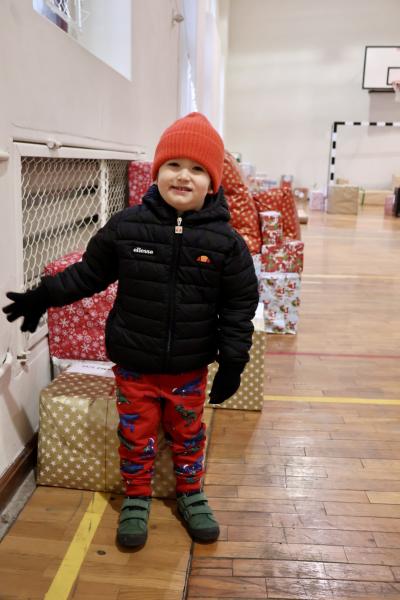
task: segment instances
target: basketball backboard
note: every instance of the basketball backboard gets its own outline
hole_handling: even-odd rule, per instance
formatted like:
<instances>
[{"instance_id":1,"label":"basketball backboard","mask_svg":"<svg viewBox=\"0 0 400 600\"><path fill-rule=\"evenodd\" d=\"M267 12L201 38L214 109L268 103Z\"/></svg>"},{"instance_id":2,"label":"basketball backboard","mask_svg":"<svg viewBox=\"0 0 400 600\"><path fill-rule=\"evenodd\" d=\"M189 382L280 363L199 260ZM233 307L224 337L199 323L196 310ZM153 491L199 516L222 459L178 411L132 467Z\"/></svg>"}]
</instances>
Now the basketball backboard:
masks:
<instances>
[{"instance_id":1,"label":"basketball backboard","mask_svg":"<svg viewBox=\"0 0 400 600\"><path fill-rule=\"evenodd\" d=\"M400 46L366 46L365 51L362 89L378 91L392 91L392 81L400 79Z\"/></svg>"}]
</instances>

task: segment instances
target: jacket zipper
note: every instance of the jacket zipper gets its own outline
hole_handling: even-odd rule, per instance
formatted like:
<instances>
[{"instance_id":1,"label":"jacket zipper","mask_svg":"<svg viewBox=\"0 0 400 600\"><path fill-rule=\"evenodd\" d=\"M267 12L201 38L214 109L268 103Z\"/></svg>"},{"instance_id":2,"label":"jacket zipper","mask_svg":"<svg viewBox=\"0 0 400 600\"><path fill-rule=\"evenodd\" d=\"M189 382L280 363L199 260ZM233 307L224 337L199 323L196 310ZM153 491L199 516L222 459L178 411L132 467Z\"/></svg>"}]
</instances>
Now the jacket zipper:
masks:
<instances>
[{"instance_id":1,"label":"jacket zipper","mask_svg":"<svg viewBox=\"0 0 400 600\"><path fill-rule=\"evenodd\" d=\"M178 216L174 229L173 248L173 254L171 270L171 274L169 288L169 321L167 345L165 362L166 368L168 366L172 341L173 327L175 309L173 301L174 299L176 276L178 261L182 239L183 230L182 221L182 217Z\"/></svg>"}]
</instances>

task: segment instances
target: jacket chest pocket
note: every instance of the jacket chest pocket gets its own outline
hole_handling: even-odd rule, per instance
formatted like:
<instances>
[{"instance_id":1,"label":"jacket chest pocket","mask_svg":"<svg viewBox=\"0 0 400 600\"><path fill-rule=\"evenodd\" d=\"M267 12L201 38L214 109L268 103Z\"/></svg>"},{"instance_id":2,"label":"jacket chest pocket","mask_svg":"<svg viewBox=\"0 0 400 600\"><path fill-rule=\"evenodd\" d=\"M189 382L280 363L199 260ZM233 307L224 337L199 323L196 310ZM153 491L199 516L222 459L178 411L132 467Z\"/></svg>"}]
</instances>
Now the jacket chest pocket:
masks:
<instances>
[{"instance_id":1,"label":"jacket chest pocket","mask_svg":"<svg viewBox=\"0 0 400 600\"><path fill-rule=\"evenodd\" d=\"M146 242L145 243L132 241L130 242L122 242L117 242L117 249L118 255L120 259L134 260L139 259L150 261L155 259L159 253L157 245Z\"/></svg>"},{"instance_id":2,"label":"jacket chest pocket","mask_svg":"<svg viewBox=\"0 0 400 600\"><path fill-rule=\"evenodd\" d=\"M198 250L191 248L184 248L182 253L181 260L182 274L188 283L202 287L219 288L222 269L222 258L216 253L212 253L202 250Z\"/></svg>"}]
</instances>

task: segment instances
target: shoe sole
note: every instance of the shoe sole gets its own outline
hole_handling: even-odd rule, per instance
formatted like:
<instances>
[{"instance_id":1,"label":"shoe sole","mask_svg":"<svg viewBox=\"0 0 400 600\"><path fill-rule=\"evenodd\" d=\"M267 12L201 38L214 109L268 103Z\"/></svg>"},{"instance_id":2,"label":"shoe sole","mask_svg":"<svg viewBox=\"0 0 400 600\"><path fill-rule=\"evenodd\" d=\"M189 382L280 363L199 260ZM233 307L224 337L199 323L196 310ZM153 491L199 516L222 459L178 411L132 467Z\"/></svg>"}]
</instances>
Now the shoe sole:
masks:
<instances>
[{"instance_id":1,"label":"shoe sole","mask_svg":"<svg viewBox=\"0 0 400 600\"><path fill-rule=\"evenodd\" d=\"M147 533L140 536L141 535L117 534L117 542L120 546L128 548L137 548L142 546L146 543L147 539Z\"/></svg>"},{"instance_id":2,"label":"shoe sole","mask_svg":"<svg viewBox=\"0 0 400 600\"><path fill-rule=\"evenodd\" d=\"M200 536L198 530L193 530L187 526L187 529L192 538L195 542L214 542L218 540L220 533L220 531L211 530L208 532L204 531Z\"/></svg>"},{"instance_id":3,"label":"shoe sole","mask_svg":"<svg viewBox=\"0 0 400 600\"><path fill-rule=\"evenodd\" d=\"M200 530L192 529L187 522L184 517L182 513L178 507L178 514L183 522L188 532L192 538L196 542L216 542L220 534L220 528L216 528Z\"/></svg>"}]
</instances>

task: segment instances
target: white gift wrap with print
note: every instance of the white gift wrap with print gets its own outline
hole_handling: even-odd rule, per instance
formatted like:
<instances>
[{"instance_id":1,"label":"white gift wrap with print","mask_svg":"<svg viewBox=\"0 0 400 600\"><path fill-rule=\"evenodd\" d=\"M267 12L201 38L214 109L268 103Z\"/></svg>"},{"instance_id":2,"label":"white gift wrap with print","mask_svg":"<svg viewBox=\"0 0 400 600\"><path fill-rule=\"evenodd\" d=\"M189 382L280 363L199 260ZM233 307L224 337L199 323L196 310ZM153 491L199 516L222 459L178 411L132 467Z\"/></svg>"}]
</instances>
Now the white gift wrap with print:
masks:
<instances>
[{"instance_id":1,"label":"white gift wrap with print","mask_svg":"<svg viewBox=\"0 0 400 600\"><path fill-rule=\"evenodd\" d=\"M294 334L297 332L298 312L300 301L301 276L297 273L287 273L273 272L263 274L260 283L260 298L264 304L264 311L265 331L268 333L287 333Z\"/></svg>"},{"instance_id":2,"label":"white gift wrap with print","mask_svg":"<svg viewBox=\"0 0 400 600\"><path fill-rule=\"evenodd\" d=\"M119 419L115 397L115 382L111 378L97 375L63 372L41 392L37 478L38 484L60 487L119 493L124 493L124 486L120 475L117 430ZM158 451L155 461L155 472L153 478L153 497L175 497L175 479L171 451L160 428L158 438ZM212 410L205 408L203 420L208 427L211 421Z\"/></svg>"},{"instance_id":3,"label":"white gift wrap with print","mask_svg":"<svg viewBox=\"0 0 400 600\"><path fill-rule=\"evenodd\" d=\"M263 244L261 250L261 269L263 273L278 272L288 273L292 272L301 273L303 269L304 242L297 240L285 239L281 245L267 245Z\"/></svg>"},{"instance_id":4,"label":"white gift wrap with print","mask_svg":"<svg viewBox=\"0 0 400 600\"><path fill-rule=\"evenodd\" d=\"M283 237L282 216L280 212L276 211L263 211L259 213L261 228L261 235L263 244L279 244L283 241Z\"/></svg>"},{"instance_id":5,"label":"white gift wrap with print","mask_svg":"<svg viewBox=\"0 0 400 600\"><path fill-rule=\"evenodd\" d=\"M310 195L309 202L309 206L310 210L317 210L324 211L325 209L326 200L324 192L321 190L311 190Z\"/></svg>"},{"instance_id":6,"label":"white gift wrap with print","mask_svg":"<svg viewBox=\"0 0 400 600\"><path fill-rule=\"evenodd\" d=\"M253 262L255 270L255 273L258 280L261 278L262 268L262 264L261 255L259 252L258 254L252 255Z\"/></svg>"}]
</instances>

